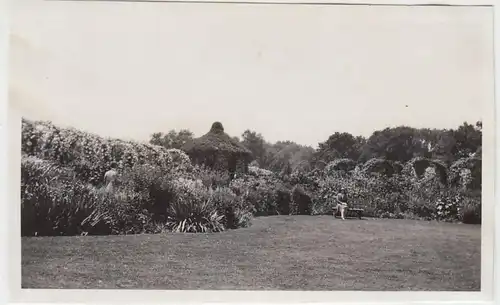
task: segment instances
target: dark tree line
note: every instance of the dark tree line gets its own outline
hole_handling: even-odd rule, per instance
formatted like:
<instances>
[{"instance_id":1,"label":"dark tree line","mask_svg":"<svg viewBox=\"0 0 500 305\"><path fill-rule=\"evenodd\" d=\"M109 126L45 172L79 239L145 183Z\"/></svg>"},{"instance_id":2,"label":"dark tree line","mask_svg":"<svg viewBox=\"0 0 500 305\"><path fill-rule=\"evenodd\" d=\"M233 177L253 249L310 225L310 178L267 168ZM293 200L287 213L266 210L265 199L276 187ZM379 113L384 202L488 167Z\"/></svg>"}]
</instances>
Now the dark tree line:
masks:
<instances>
[{"instance_id":1,"label":"dark tree line","mask_svg":"<svg viewBox=\"0 0 500 305\"><path fill-rule=\"evenodd\" d=\"M289 174L296 170L307 170L324 165L333 160L340 158L348 158L360 163L363 163L373 158L380 158L404 163L415 157L422 157L440 160L448 165L459 159L475 154L480 157L482 144L482 122L480 121L473 125L465 122L456 129L444 129L414 128L406 126L391 127L376 131L369 137L356 136L346 132L336 132L323 142L319 143L316 149L289 141L280 141L273 143L266 141L263 135L255 131L247 130L241 135L241 139L234 137L252 152L254 165L283 174ZM171 131L165 134L161 133L154 133L149 142L169 148L181 148L185 143L193 138L193 133L188 130L182 130L178 132Z\"/></svg>"}]
</instances>

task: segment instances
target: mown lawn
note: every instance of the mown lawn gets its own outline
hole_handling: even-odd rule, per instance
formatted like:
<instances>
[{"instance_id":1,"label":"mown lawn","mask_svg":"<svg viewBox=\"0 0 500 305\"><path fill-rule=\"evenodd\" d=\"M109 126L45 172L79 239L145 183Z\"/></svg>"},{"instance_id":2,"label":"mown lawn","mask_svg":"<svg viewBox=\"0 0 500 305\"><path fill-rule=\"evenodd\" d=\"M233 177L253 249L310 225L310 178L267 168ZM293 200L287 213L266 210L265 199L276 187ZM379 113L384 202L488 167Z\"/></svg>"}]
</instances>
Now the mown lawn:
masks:
<instances>
[{"instance_id":1,"label":"mown lawn","mask_svg":"<svg viewBox=\"0 0 500 305\"><path fill-rule=\"evenodd\" d=\"M480 226L405 220L358 219L333 220L331 216L275 216L255 218L251 227L214 234L178 234L83 237L43 237L22 239L22 288L127 288L150 289L235 289L300 290L457 290L479 291L480 287Z\"/></svg>"}]
</instances>

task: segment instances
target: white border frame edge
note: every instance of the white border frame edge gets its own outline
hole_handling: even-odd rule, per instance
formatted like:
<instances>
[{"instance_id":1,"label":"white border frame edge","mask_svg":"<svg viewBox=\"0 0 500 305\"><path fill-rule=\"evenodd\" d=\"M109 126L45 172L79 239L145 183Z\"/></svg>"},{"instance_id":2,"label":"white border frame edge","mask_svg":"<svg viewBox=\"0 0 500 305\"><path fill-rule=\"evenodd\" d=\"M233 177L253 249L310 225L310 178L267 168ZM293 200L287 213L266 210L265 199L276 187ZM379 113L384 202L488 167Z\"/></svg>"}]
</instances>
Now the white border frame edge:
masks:
<instances>
[{"instance_id":1,"label":"white border frame edge","mask_svg":"<svg viewBox=\"0 0 500 305\"><path fill-rule=\"evenodd\" d=\"M28 303L33 302L61 303L78 302L93 303L110 302L145 303L145 297L150 302L182 302L200 303L217 302L254 303L252 302L273 303L326 302L326 300L348 302L369 303L365 300L375 300L401 304L446 302L476 304L497 304L500 291L499 279L500 269L498 262L500 227L494 220L500 218L500 210L493 205L494 213L486 214L483 209L483 217L492 218L492 226L488 228L482 227L482 268L481 283L483 292L474 293L464 292L352 292L342 291L336 292L282 291L171 291L109 290L57 290L57 294L53 294L56 290L21 289L19 281L10 281L4 276L0 276L0 285L6 288L5 293L0 294L8 302ZM20 114L8 106L7 81L8 69L1 69L8 66L8 1L0 2L0 102L6 106L1 110L0 132L2 141L0 147L10 147L0 153L2 163L1 168L10 170L2 172L1 188L8 184L10 188L0 191L6 204L0 205L0 215L14 215L6 213L16 209L6 203L19 196L19 192L9 192L18 180L19 176L18 156L12 156L13 152L17 152L20 147ZM500 10L495 1L475 0L426 1L418 0L376 0L360 1L356 0L332 1L296 0L292 1L280 0L244 0L245 3L310 3L392 5L439 5L492 6L494 17L494 42L495 56L500 47L500 40L498 36L500 32ZM488 128L484 128L483 141L489 143L488 149L483 150L484 157L493 163L496 171L498 167L495 151L500 147L498 139L500 129L495 123L499 107L494 106L495 112L485 113L483 124ZM492 170L483 170L483 193L495 204L495 186L500 188L500 183ZM17 224L15 217L10 217L1 223L0 234L2 241L1 249L7 249L16 237L12 232L12 227ZM16 273L15 279L20 279L20 257L12 257L2 256L1 270L12 277ZM493 261L493 269L485 269L484 254L490 252ZM494 99L498 101L500 81L495 77ZM225 3L234 1L185 0L185 2L218 2ZM500 61L495 59L495 72L500 70ZM484 233L491 228L487 235L492 240L485 240ZM16 173L7 179L7 173ZM147 0L151 2L164 0ZM19 213L14 212L17 218Z\"/></svg>"}]
</instances>

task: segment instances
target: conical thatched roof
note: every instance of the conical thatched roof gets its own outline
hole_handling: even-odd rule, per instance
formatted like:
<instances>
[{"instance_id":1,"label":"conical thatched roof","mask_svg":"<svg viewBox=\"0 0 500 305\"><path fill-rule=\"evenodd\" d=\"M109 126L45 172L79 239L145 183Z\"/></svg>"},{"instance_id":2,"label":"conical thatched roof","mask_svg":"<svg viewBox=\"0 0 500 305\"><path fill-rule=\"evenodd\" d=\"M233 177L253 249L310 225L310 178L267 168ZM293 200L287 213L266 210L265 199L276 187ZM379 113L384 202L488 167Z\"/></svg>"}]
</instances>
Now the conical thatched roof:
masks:
<instances>
[{"instance_id":1,"label":"conical thatched roof","mask_svg":"<svg viewBox=\"0 0 500 305\"><path fill-rule=\"evenodd\" d=\"M235 154L247 157L251 156L251 152L247 148L224 132L224 128L220 122L215 122L208 133L198 138L192 140L186 143L181 149L185 151L189 154L194 153L225 152L223 153Z\"/></svg>"},{"instance_id":2,"label":"conical thatched roof","mask_svg":"<svg viewBox=\"0 0 500 305\"><path fill-rule=\"evenodd\" d=\"M253 154L247 148L224 132L224 128L220 122L215 122L208 133L185 144L182 149L186 152L195 164L202 164L211 168L219 170L227 170L232 173L239 172L247 172L249 163L250 163Z\"/></svg>"}]
</instances>

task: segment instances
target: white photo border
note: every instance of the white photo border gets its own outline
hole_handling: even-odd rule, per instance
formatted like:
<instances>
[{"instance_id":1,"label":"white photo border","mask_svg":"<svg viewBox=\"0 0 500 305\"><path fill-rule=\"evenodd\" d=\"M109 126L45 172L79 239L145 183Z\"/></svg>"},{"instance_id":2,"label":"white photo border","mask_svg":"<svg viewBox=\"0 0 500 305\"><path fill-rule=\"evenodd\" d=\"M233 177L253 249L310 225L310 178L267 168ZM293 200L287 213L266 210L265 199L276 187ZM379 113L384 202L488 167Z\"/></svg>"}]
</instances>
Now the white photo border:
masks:
<instances>
[{"instance_id":1,"label":"white photo border","mask_svg":"<svg viewBox=\"0 0 500 305\"><path fill-rule=\"evenodd\" d=\"M186 302L195 303L227 302L234 303L381 303L407 304L412 303L443 303L494 304L498 302L500 269L498 260L500 256L500 224L493 220L500 219L500 209L495 208L495 190L499 190L500 185L497 178L498 166L496 151L500 148L499 127L495 124L499 111L494 102L491 106L494 111L485 113L483 123L483 201L488 202L487 207L483 209L481 282L482 292L354 292L340 291L334 292L284 291L184 291L126 290L65 290L21 289L20 220L20 212L17 208L20 196L19 192L20 170L20 147L21 115L12 105L8 105L8 18L8 3L0 1L0 86L1 118L0 125L1 143L1 166L2 171L0 217L4 217L0 223L0 237L2 253L0 283L5 292L0 292L0 296L7 302L26 303L36 302L53 303L116 303L182 303ZM367 1L345 0L337 3L347 4L392 5L442 5L487 6L492 8L494 16L494 45L496 59L500 49L500 8L495 1L475 0L426 1L412 0L375 0ZM293 3L312 4L320 2L326 5L336 3L332 1L303 0L299 1L273 0L248 0L244 3L277 3L288 4ZM499 80L495 77L495 101L499 98ZM220 1L186 0L185 2L217 2L228 3L234 1ZM500 61L495 59L494 75L500 70ZM152 2L163 0L146 0Z\"/></svg>"}]
</instances>

